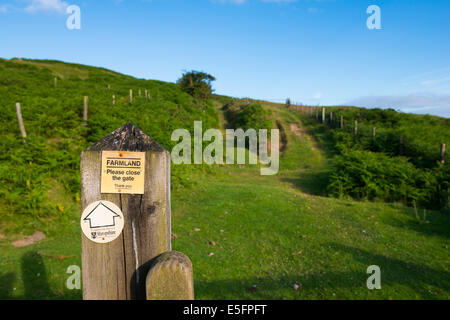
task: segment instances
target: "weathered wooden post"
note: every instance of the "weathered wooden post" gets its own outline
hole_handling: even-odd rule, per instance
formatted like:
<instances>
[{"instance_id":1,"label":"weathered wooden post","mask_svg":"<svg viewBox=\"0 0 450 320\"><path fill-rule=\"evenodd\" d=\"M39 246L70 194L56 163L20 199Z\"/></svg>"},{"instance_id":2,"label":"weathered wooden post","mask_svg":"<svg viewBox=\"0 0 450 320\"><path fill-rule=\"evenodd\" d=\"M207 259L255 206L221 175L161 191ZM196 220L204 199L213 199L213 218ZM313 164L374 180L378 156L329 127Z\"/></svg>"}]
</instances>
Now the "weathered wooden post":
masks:
<instances>
[{"instance_id":1,"label":"weathered wooden post","mask_svg":"<svg viewBox=\"0 0 450 320\"><path fill-rule=\"evenodd\" d=\"M20 103L16 103L16 110L19 126L24 143L26 143L26 139L27 135L25 129L22 116Z\"/></svg>"},{"instance_id":2,"label":"weathered wooden post","mask_svg":"<svg viewBox=\"0 0 450 320\"><path fill-rule=\"evenodd\" d=\"M81 155L81 193L83 214L81 219L82 233L82 259L83 299L130 299L193 299L192 263L183 254L171 251L170 163L170 153L140 129L129 122L85 150Z\"/></svg>"},{"instance_id":3,"label":"weathered wooden post","mask_svg":"<svg viewBox=\"0 0 450 320\"><path fill-rule=\"evenodd\" d=\"M115 105L115 95L112 95L112 105Z\"/></svg>"},{"instance_id":4,"label":"weathered wooden post","mask_svg":"<svg viewBox=\"0 0 450 320\"><path fill-rule=\"evenodd\" d=\"M326 118L325 108L322 108L322 123L325 124Z\"/></svg>"},{"instance_id":5,"label":"weathered wooden post","mask_svg":"<svg viewBox=\"0 0 450 320\"><path fill-rule=\"evenodd\" d=\"M85 127L87 126L88 114L88 96L84 96L84 102L83 119L83 126Z\"/></svg>"},{"instance_id":6,"label":"weathered wooden post","mask_svg":"<svg viewBox=\"0 0 450 320\"><path fill-rule=\"evenodd\" d=\"M147 300L194 300L193 275L192 264L187 256L178 252L172 251L164 253L152 260L146 280L146 292Z\"/></svg>"},{"instance_id":7,"label":"weathered wooden post","mask_svg":"<svg viewBox=\"0 0 450 320\"><path fill-rule=\"evenodd\" d=\"M445 158L446 148L446 144L441 144L441 151L440 149L441 153L440 151L441 155L441 163L445 163Z\"/></svg>"},{"instance_id":8,"label":"weathered wooden post","mask_svg":"<svg viewBox=\"0 0 450 320\"><path fill-rule=\"evenodd\" d=\"M355 138L357 137L358 133L358 122L359 121L355 120L354 125L354 134Z\"/></svg>"},{"instance_id":9,"label":"weathered wooden post","mask_svg":"<svg viewBox=\"0 0 450 320\"><path fill-rule=\"evenodd\" d=\"M129 94L129 102L132 103L133 101L133 91L134 90L130 89Z\"/></svg>"},{"instance_id":10,"label":"weathered wooden post","mask_svg":"<svg viewBox=\"0 0 450 320\"><path fill-rule=\"evenodd\" d=\"M372 133L372 137L374 141L376 137L376 127L373 127Z\"/></svg>"}]
</instances>

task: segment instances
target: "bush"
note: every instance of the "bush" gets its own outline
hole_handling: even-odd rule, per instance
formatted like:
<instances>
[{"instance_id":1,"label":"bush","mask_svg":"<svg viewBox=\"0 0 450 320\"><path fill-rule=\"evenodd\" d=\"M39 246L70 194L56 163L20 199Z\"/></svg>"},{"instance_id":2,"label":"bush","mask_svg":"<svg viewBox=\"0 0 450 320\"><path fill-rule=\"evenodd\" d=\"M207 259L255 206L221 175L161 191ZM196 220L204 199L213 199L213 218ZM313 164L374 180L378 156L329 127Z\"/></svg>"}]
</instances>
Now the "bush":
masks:
<instances>
[{"instance_id":1,"label":"bush","mask_svg":"<svg viewBox=\"0 0 450 320\"><path fill-rule=\"evenodd\" d=\"M418 169L404 157L390 157L384 154L358 150L351 150L335 157L334 162L334 170L330 177L330 181L328 187L328 191L331 195L340 197L349 196L358 199L376 200L381 200L389 202L395 202L399 201L404 203L410 205L415 201L421 206L436 206L436 200L441 196L437 191L435 186L438 184L437 178L433 171L426 169Z\"/></svg>"},{"instance_id":2,"label":"bush","mask_svg":"<svg viewBox=\"0 0 450 320\"><path fill-rule=\"evenodd\" d=\"M240 128L244 130L253 129L257 130L261 129L265 129L270 130L272 127L272 121L270 118L270 112L266 110L259 104L255 104L229 103L223 107L228 124L229 129L230 128L236 129Z\"/></svg>"},{"instance_id":3,"label":"bush","mask_svg":"<svg viewBox=\"0 0 450 320\"><path fill-rule=\"evenodd\" d=\"M216 80L214 77L206 73L197 71L192 71L188 72L185 72L182 76L177 82L181 89L193 97L198 99L207 100L211 95L213 90L212 89L211 82Z\"/></svg>"}]
</instances>

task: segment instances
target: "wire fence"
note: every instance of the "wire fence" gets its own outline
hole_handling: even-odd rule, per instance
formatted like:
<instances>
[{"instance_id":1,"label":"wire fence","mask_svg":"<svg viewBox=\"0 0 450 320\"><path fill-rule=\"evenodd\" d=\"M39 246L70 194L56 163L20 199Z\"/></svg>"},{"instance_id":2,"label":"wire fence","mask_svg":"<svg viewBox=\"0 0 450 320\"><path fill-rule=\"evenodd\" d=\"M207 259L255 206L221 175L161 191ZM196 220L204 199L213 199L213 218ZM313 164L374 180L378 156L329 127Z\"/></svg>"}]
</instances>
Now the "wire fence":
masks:
<instances>
[{"instance_id":1,"label":"wire fence","mask_svg":"<svg viewBox=\"0 0 450 320\"><path fill-rule=\"evenodd\" d=\"M368 125L359 120L345 118L341 113L329 111L322 107L314 107L299 105L291 105L290 108L296 111L300 112L318 122L323 123L328 129L339 129L353 136L355 143L362 145L365 149L375 152L383 152L391 156L402 156L410 158L411 162L420 167L430 168L436 166L437 162L445 163L449 163L449 156L446 150L446 146L445 142L435 145L419 143L412 138L401 134L397 130L389 128L377 127L373 125Z\"/></svg>"}]
</instances>

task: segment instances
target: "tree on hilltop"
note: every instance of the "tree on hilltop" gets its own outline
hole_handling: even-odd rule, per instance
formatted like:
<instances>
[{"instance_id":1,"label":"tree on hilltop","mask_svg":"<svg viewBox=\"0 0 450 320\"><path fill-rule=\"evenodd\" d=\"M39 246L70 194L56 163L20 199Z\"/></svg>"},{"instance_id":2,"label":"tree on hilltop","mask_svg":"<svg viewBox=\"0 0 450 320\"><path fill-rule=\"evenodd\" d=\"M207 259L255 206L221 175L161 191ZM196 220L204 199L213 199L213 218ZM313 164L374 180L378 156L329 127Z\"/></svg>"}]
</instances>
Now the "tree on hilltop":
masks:
<instances>
[{"instance_id":1,"label":"tree on hilltop","mask_svg":"<svg viewBox=\"0 0 450 320\"><path fill-rule=\"evenodd\" d=\"M196 98L205 100L209 98L213 91L212 87L211 82L217 80L212 75L202 72L192 70L188 72L183 73L182 78L178 79L177 83L181 88L184 91Z\"/></svg>"}]
</instances>

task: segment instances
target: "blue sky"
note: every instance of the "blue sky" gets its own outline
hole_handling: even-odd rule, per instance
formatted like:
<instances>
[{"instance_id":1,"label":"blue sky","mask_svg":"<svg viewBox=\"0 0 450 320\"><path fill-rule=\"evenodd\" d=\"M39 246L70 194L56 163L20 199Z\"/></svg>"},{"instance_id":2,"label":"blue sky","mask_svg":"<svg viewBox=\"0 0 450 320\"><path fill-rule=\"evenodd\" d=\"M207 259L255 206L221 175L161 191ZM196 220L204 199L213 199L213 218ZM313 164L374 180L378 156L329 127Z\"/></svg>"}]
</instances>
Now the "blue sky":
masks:
<instances>
[{"instance_id":1,"label":"blue sky","mask_svg":"<svg viewBox=\"0 0 450 320\"><path fill-rule=\"evenodd\" d=\"M214 85L218 94L282 101L288 96L294 101L314 105L352 104L373 107L392 107L406 112L427 113L450 117L450 0L395 0L388 1L330 0L101 0L0 0L0 57L7 58L17 57L60 60L104 67L141 78L175 82L184 70L203 70L218 78ZM81 30L70 30L66 27L67 5L78 5L81 10ZM366 23L370 15L366 11L370 5L378 5L381 11L381 30L368 30Z\"/></svg>"}]
</instances>

